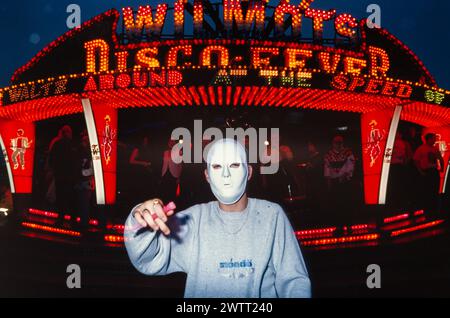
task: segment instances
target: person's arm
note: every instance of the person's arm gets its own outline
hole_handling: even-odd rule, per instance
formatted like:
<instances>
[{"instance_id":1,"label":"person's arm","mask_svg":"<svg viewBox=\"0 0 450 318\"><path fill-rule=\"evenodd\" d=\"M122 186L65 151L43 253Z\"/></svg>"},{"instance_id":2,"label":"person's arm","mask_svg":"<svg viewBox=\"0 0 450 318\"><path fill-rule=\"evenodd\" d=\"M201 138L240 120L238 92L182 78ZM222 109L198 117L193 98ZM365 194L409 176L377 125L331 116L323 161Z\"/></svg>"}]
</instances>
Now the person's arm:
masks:
<instances>
[{"instance_id":1,"label":"person's arm","mask_svg":"<svg viewBox=\"0 0 450 318\"><path fill-rule=\"evenodd\" d=\"M131 155L130 158L129 163L135 165L140 165L146 167L150 166L152 164L149 162L135 159L137 158L139 154L139 150L137 148L133 150Z\"/></svg>"},{"instance_id":2,"label":"person's arm","mask_svg":"<svg viewBox=\"0 0 450 318\"><path fill-rule=\"evenodd\" d=\"M279 210L277 218L275 241L273 247L273 263L275 270L275 286L277 294L279 298L311 298L311 284L303 257L300 248L299 243L296 238L293 229L282 208L279 205Z\"/></svg>"},{"instance_id":3,"label":"person's arm","mask_svg":"<svg viewBox=\"0 0 450 318\"><path fill-rule=\"evenodd\" d=\"M133 266L140 272L147 275L165 275L174 272L188 272L191 252L193 233L192 227L193 221L191 216L187 212L188 210L178 213L167 220L167 225L171 230L169 235L164 234L159 230L153 230L150 226L144 227L142 223L142 219L138 220L134 213L142 205L137 205L132 211L125 223L124 238L126 250ZM161 223L161 220L156 221Z\"/></svg>"}]
</instances>

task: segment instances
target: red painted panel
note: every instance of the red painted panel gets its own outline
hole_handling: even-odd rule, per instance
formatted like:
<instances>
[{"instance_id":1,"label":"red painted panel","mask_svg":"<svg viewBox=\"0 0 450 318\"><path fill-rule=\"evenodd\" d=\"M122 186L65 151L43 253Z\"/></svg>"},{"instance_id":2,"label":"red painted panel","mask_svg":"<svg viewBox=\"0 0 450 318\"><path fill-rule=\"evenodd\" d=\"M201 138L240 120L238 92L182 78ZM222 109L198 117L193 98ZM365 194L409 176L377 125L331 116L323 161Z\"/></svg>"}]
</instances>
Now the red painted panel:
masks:
<instances>
[{"instance_id":1,"label":"red painted panel","mask_svg":"<svg viewBox=\"0 0 450 318\"><path fill-rule=\"evenodd\" d=\"M15 193L32 193L32 182L34 163L35 139L35 128L34 123L28 123L17 121L0 121L0 134L5 145L6 151L11 168L15 189Z\"/></svg>"},{"instance_id":2,"label":"red painted panel","mask_svg":"<svg viewBox=\"0 0 450 318\"><path fill-rule=\"evenodd\" d=\"M99 145L98 150L100 154L102 165L105 194L105 204L114 204L116 200L116 190L117 144L118 122L117 110L101 104L97 104L93 103L92 106L96 127Z\"/></svg>"},{"instance_id":3,"label":"red painted panel","mask_svg":"<svg viewBox=\"0 0 450 318\"><path fill-rule=\"evenodd\" d=\"M382 168L384 155L392 117L393 115L393 110L384 110L386 111L381 111L362 114L361 119L361 124L363 159L364 184L365 200L366 204L378 204Z\"/></svg>"}]
</instances>

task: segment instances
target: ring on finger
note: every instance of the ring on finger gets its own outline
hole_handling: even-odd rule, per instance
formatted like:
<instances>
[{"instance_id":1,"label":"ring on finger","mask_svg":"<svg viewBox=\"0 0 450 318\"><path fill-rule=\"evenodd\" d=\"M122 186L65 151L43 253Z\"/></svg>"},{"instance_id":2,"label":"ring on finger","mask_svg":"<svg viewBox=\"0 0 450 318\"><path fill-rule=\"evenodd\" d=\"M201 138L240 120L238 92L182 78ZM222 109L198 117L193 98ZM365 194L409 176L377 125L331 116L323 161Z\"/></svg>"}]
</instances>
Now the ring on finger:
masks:
<instances>
[{"instance_id":1,"label":"ring on finger","mask_svg":"<svg viewBox=\"0 0 450 318\"><path fill-rule=\"evenodd\" d=\"M148 209L144 209L143 212L144 214L145 212L149 213L153 220L156 220L158 217L156 213L151 213Z\"/></svg>"},{"instance_id":2,"label":"ring on finger","mask_svg":"<svg viewBox=\"0 0 450 318\"><path fill-rule=\"evenodd\" d=\"M160 202L158 202L160 201L156 199L154 200L153 201L153 207L155 207L157 205L161 206ZM154 221L155 220L158 218L158 215L155 213L151 214L151 215Z\"/></svg>"}]
</instances>

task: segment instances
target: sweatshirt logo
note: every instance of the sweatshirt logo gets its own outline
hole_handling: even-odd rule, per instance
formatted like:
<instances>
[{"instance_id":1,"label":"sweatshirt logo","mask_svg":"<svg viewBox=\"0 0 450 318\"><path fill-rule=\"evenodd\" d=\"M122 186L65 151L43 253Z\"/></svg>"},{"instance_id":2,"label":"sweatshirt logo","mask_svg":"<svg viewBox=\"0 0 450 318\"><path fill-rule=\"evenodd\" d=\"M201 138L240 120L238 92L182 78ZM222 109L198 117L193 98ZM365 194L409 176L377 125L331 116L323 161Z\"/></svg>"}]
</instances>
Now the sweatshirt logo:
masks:
<instances>
[{"instance_id":1,"label":"sweatshirt logo","mask_svg":"<svg viewBox=\"0 0 450 318\"><path fill-rule=\"evenodd\" d=\"M235 261L231 258L230 261L222 262L219 263L219 267L218 271L220 275L229 278L243 278L248 276L254 273L254 268L253 263L251 259L247 259L239 261Z\"/></svg>"}]
</instances>

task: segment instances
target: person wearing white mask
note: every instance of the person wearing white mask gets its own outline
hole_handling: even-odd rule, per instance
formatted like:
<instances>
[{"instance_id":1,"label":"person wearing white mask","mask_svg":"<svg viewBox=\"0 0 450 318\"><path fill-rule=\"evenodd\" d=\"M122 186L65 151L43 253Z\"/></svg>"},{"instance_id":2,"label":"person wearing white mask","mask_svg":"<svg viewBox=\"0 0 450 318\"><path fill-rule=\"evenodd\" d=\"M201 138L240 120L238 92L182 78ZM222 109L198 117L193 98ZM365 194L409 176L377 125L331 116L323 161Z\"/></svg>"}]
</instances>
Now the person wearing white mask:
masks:
<instances>
[{"instance_id":1,"label":"person wearing white mask","mask_svg":"<svg viewBox=\"0 0 450 318\"><path fill-rule=\"evenodd\" d=\"M252 167L248 165L244 146L232 139L219 139L212 144L206 158L207 166L205 176L217 201L195 205L174 215L175 204L171 202L166 205L159 199L155 198L138 205L133 209L126 221L124 234L126 250L132 263L139 272L148 275L164 275L175 272L187 272L187 278L184 296L188 298L218 298L304 298L311 297L311 284L300 248L291 226L282 208L276 203L247 197L246 186L252 175Z\"/></svg>"}]
</instances>

